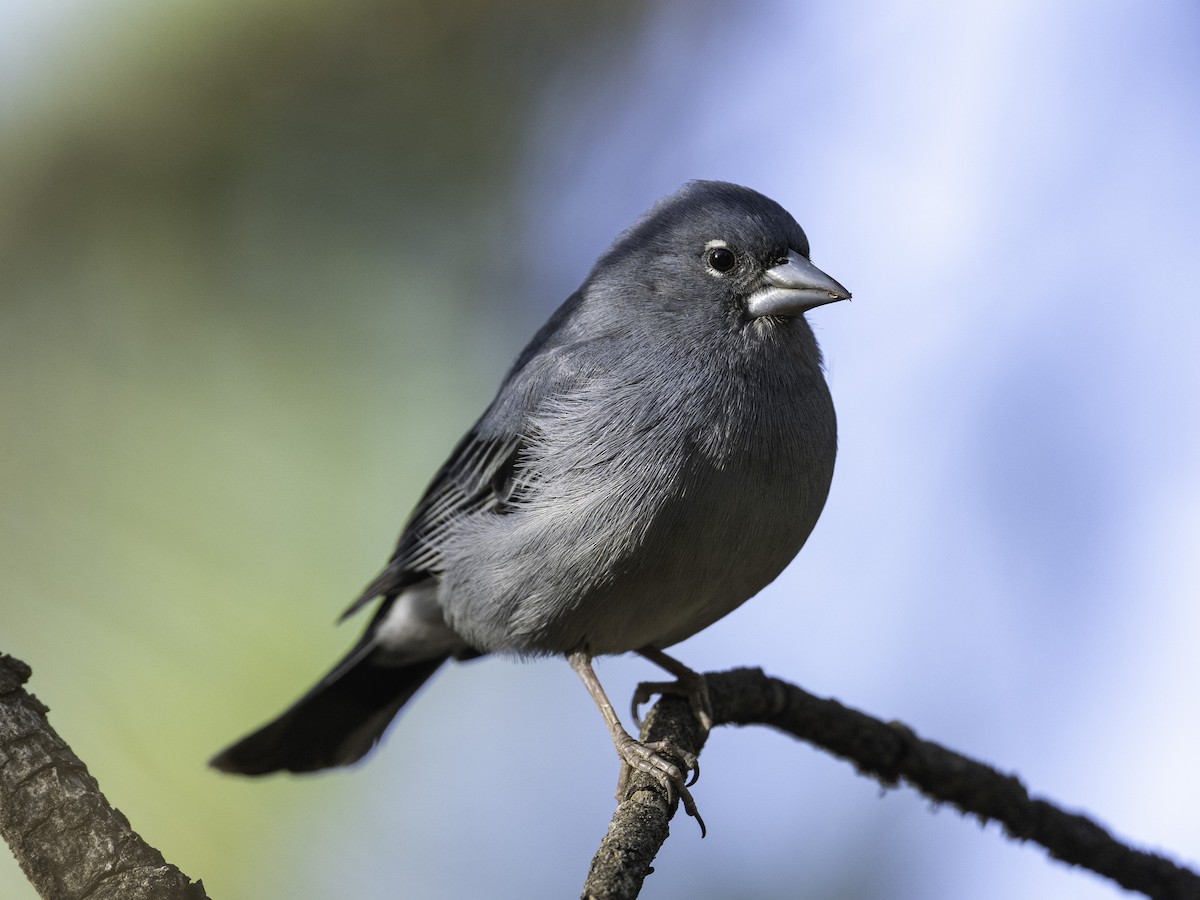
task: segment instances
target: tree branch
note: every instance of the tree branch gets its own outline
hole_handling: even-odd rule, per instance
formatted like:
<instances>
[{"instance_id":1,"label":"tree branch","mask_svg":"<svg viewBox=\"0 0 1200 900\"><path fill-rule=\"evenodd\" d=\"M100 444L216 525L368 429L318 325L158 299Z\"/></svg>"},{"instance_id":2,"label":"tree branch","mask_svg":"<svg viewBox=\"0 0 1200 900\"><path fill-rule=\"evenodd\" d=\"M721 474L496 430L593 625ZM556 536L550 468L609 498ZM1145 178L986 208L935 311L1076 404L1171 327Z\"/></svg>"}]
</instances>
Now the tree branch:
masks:
<instances>
[{"instance_id":1,"label":"tree branch","mask_svg":"<svg viewBox=\"0 0 1200 900\"><path fill-rule=\"evenodd\" d=\"M923 739L902 723L886 723L827 699L818 698L791 684L764 675L758 668L706 674L716 724L769 725L849 761L888 788L904 781L934 801L949 804L984 821L997 821L1012 838L1037 842L1056 859L1085 868L1156 900L1197 900L1200 896L1200 875L1161 856L1133 849L1084 816L1064 811L1045 800L1032 798L1018 779ZM637 896L652 860L668 835L668 823L678 803L668 804L664 790L649 775L632 777L593 862L583 891L584 900L628 900ZM669 739L677 748L698 754L705 740L685 699L663 696L647 717L642 740Z\"/></svg>"},{"instance_id":2,"label":"tree branch","mask_svg":"<svg viewBox=\"0 0 1200 900\"><path fill-rule=\"evenodd\" d=\"M208 900L201 882L194 883L133 831L124 815L109 805L87 768L53 730L46 716L48 708L21 687L31 676L29 665L0 653L0 831L29 880L43 899L57 900Z\"/></svg>"},{"instance_id":3,"label":"tree branch","mask_svg":"<svg viewBox=\"0 0 1200 900\"><path fill-rule=\"evenodd\" d=\"M902 723L885 723L749 668L706 675L716 724L769 725L842 757L887 787L906 782L933 800L1001 825L1012 838L1037 842L1058 860L1090 869L1126 888L1160 900L1200 899L1200 876L1163 857L1130 848L1091 820L1030 796L1019 780L919 737ZM0 830L27 876L42 897L63 900L207 900L206 893L132 831L126 818L106 802L94 778L48 725L45 706L21 687L31 675L27 665L0 653ZM635 898L667 833L675 807L653 776L633 774L589 871L584 898ZM665 697L653 707L643 730L642 740L669 740L677 749L699 754L706 739L685 699Z\"/></svg>"}]
</instances>

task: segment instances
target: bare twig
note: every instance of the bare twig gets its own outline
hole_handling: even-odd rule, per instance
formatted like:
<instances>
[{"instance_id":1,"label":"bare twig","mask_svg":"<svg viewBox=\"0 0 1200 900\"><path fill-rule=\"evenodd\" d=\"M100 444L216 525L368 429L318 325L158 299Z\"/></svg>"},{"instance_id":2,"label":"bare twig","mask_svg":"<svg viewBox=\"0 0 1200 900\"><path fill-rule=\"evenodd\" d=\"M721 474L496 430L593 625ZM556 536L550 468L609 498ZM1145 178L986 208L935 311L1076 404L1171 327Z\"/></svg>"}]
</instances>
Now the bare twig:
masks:
<instances>
[{"instance_id":1,"label":"bare twig","mask_svg":"<svg viewBox=\"0 0 1200 900\"><path fill-rule=\"evenodd\" d=\"M859 771L890 787L904 781L938 803L947 803L984 821L997 821L1012 838L1037 842L1057 859L1093 871L1130 890L1158 900L1197 900L1200 896L1200 875L1161 856L1133 849L1087 817L1065 811L1044 800L1032 798L1018 779L923 739L901 723L884 723L832 700L818 698L793 685L765 675L755 668L706 675L716 724L769 725L852 762ZM594 859L583 894L587 900L636 898L652 861L668 834L668 823L675 810L667 804L663 790L652 778L634 778ZM698 753L704 741L686 700L664 696L647 719L643 739L667 738L682 749Z\"/></svg>"},{"instance_id":2,"label":"bare twig","mask_svg":"<svg viewBox=\"0 0 1200 900\"><path fill-rule=\"evenodd\" d=\"M21 687L31 675L30 667L18 660L0 653L0 831L37 893L49 900L207 900L202 884L193 882L132 830L126 817L107 803L94 777L48 724L46 707Z\"/></svg>"}]
</instances>

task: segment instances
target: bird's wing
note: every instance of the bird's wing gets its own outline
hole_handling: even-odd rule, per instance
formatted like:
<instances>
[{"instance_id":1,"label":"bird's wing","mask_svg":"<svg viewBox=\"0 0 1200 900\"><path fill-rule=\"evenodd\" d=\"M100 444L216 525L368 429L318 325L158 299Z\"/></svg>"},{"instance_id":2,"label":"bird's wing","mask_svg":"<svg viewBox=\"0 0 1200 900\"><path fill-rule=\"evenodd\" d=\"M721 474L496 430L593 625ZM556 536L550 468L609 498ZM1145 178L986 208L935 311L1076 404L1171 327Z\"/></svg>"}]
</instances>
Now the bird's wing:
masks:
<instances>
[{"instance_id":1,"label":"bird's wing","mask_svg":"<svg viewBox=\"0 0 1200 900\"><path fill-rule=\"evenodd\" d=\"M363 591L341 617L346 618L380 595L393 595L409 585L441 573L441 547L446 531L460 518L488 508L499 510L508 501L512 474L517 463L522 443L521 434L486 436L479 432L480 422L460 442L437 474L409 519L387 566Z\"/></svg>"},{"instance_id":2,"label":"bird's wing","mask_svg":"<svg viewBox=\"0 0 1200 900\"><path fill-rule=\"evenodd\" d=\"M442 570L442 550L447 533L464 517L483 511L504 512L519 499L520 485L529 477L527 455L521 452L533 435L535 414L540 405L587 377L588 364L605 339L575 340L569 323L580 298L576 294L552 317L517 360L488 409L458 445L436 475L404 527L394 553L385 569L368 585L341 617L348 617L379 596L390 596L425 578L438 576Z\"/></svg>"}]
</instances>

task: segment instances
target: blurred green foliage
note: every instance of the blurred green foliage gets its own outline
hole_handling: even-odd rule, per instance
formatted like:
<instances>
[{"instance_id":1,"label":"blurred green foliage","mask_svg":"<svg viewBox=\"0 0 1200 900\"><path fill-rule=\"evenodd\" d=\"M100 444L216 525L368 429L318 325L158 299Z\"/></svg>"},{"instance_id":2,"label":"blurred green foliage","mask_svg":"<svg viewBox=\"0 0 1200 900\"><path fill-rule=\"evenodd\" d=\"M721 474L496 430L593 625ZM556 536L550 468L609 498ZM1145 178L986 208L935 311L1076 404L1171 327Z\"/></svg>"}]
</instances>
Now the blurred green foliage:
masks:
<instances>
[{"instance_id":1,"label":"blurred green foliage","mask_svg":"<svg viewBox=\"0 0 1200 900\"><path fill-rule=\"evenodd\" d=\"M322 628L384 560L403 516L442 456L482 404L520 339L489 340L511 311L500 304L508 182L539 85L569 62L582 44L628 26L632 6L575 2L311 2L109 3L81 14L0 138L0 648L33 665L32 689L52 707L52 721L146 838L217 896L256 896L232 849L248 841L286 840L287 823L261 821L240 782L217 777L202 765L210 754L292 696L353 638L353 629ZM0 864L0 897L33 896L12 861ZM215 821L222 807L244 809L238 821ZM317 784L333 804L346 791ZM289 790L284 782L257 786L263 793Z\"/></svg>"}]
</instances>

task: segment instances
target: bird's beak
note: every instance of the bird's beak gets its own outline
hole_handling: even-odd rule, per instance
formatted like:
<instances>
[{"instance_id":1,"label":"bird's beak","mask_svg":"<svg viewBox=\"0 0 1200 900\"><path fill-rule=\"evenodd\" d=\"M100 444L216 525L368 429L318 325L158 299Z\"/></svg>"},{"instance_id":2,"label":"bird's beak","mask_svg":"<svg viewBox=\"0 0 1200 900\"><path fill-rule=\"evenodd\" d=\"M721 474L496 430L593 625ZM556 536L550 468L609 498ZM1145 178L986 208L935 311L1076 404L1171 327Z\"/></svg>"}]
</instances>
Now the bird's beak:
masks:
<instances>
[{"instance_id":1,"label":"bird's beak","mask_svg":"<svg viewBox=\"0 0 1200 900\"><path fill-rule=\"evenodd\" d=\"M747 298L747 308L751 317L774 316L798 316L815 307L851 297L850 291L816 267L807 259L794 250L789 250L787 262L765 271L764 284Z\"/></svg>"}]
</instances>

